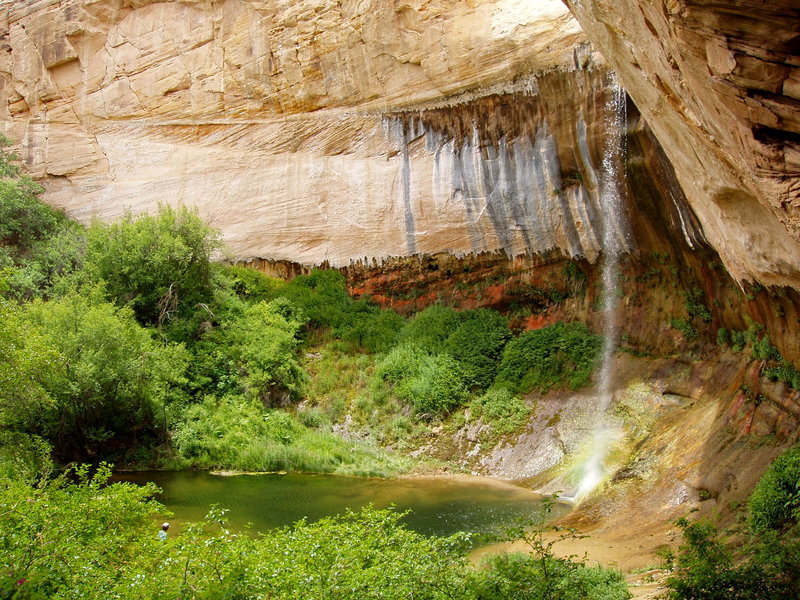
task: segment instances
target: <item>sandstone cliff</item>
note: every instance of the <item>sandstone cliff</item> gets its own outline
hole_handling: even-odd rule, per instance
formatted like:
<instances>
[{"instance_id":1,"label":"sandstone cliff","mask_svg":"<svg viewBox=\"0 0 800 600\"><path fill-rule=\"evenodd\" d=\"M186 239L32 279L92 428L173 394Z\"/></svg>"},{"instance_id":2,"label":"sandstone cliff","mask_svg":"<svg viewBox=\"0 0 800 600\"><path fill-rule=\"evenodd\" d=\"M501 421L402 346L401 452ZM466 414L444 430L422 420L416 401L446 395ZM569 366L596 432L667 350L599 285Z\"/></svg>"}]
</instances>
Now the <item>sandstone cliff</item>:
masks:
<instances>
[{"instance_id":1,"label":"sandstone cliff","mask_svg":"<svg viewBox=\"0 0 800 600\"><path fill-rule=\"evenodd\" d=\"M6 133L19 142L29 168L47 183L47 199L83 221L151 209L158 202L193 205L222 229L235 258L256 257L338 265L358 260L447 251L458 254L500 249L511 255L557 249L568 255L594 258L598 252L600 200L596 183L602 157L608 83L600 59L587 48L583 32L558 0L527 2L520 0L377 0L334 2L323 0L0 0L0 27L4 43L0 63L0 112ZM705 234L736 278L797 287L800 280L798 77L797 33L800 16L789 0L710 3L699 0L598 1L570 0L570 6L613 66L664 148Z\"/></svg>"},{"instance_id":2,"label":"sandstone cliff","mask_svg":"<svg viewBox=\"0 0 800 600\"><path fill-rule=\"evenodd\" d=\"M703 225L707 236L735 276L774 285L797 285L800 280L800 53L800 9L794 0L614 0L566 0L589 36L615 68L626 89L655 132L675 168L679 180Z\"/></svg>"},{"instance_id":3,"label":"sandstone cliff","mask_svg":"<svg viewBox=\"0 0 800 600\"><path fill-rule=\"evenodd\" d=\"M599 248L597 171L601 161L607 87L605 70L585 46L578 26L558 0L534 3L513 0L386 2L283 2L275 0L185 0L169 2L90 0L5 2L7 46L2 67L5 83L0 104L7 134L21 142L22 152L35 175L47 179L47 199L83 221L151 209L158 202L193 205L222 230L236 258L259 257L341 265L355 260L444 251L463 253L500 249L511 255L559 249L570 255L596 257Z\"/></svg>"}]
</instances>

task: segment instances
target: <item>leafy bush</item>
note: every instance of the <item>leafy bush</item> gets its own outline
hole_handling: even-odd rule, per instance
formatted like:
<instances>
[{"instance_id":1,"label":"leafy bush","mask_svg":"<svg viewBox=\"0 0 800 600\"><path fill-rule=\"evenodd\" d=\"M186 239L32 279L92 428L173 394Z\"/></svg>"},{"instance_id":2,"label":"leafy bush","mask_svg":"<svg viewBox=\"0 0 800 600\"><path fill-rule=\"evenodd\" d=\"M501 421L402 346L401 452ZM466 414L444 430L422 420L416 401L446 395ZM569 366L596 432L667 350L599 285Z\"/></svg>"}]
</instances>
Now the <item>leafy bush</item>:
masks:
<instances>
[{"instance_id":1,"label":"leafy bush","mask_svg":"<svg viewBox=\"0 0 800 600\"><path fill-rule=\"evenodd\" d=\"M222 322L219 327L210 330L194 348L195 360L191 371L195 387L200 390L227 393L243 393L252 398L257 398L267 405L284 403L299 394L306 377L295 354L300 342L299 335L305 318L292 303L282 298L267 303L263 301L244 308L243 313Z\"/></svg>"},{"instance_id":2,"label":"leafy bush","mask_svg":"<svg viewBox=\"0 0 800 600\"><path fill-rule=\"evenodd\" d=\"M479 600L626 600L631 597L622 574L616 571L597 566L588 566L552 556L537 557L521 553L495 555L484 563L484 570L478 572L475 597Z\"/></svg>"},{"instance_id":3,"label":"leafy bush","mask_svg":"<svg viewBox=\"0 0 800 600\"><path fill-rule=\"evenodd\" d=\"M339 271L314 269L310 274L297 277L287 284L274 292L274 296L287 298L302 309L307 316L311 325L317 327L332 327L335 336L341 339L351 341L372 352L383 352L391 348L404 322L403 318L392 310L382 310L367 298L354 301L348 293L344 277Z\"/></svg>"},{"instance_id":4,"label":"leafy bush","mask_svg":"<svg viewBox=\"0 0 800 600\"><path fill-rule=\"evenodd\" d=\"M433 415L442 415L463 402L466 398L468 393L462 368L459 363L446 354L430 354L416 346L405 344L394 349L376 365L374 386L384 382L393 384L397 396L411 403L417 413Z\"/></svg>"},{"instance_id":5,"label":"leafy bush","mask_svg":"<svg viewBox=\"0 0 800 600\"><path fill-rule=\"evenodd\" d=\"M20 168L16 163L20 159L14 154L3 149L11 145L11 141L0 133L0 246L13 247L16 255L23 254L37 241L50 235L65 218L63 214L41 202L38 196L44 189L26 175L21 174Z\"/></svg>"},{"instance_id":6,"label":"leafy bush","mask_svg":"<svg viewBox=\"0 0 800 600\"><path fill-rule=\"evenodd\" d=\"M296 277L290 282L277 290L276 294L291 300L294 304L300 307L307 316L311 325L318 327L337 327L343 324L347 319L347 314L353 302L347 291L344 277L339 271L316 269L309 274Z\"/></svg>"},{"instance_id":7,"label":"leafy bush","mask_svg":"<svg viewBox=\"0 0 800 600\"><path fill-rule=\"evenodd\" d=\"M499 360L506 343L511 337L507 318L496 311L486 309L458 311L448 307L433 305L419 313L405 325L397 339L398 344L418 347L431 354L446 354L459 363L465 384L469 388L486 389L494 379Z\"/></svg>"},{"instance_id":8,"label":"leafy bush","mask_svg":"<svg viewBox=\"0 0 800 600\"><path fill-rule=\"evenodd\" d=\"M0 545L3 549L3 568L0 572L0 597L27 599L61 599L133 597L123 589L135 577L144 577L147 560L158 554L153 529L153 515L162 508L150 499L156 491L155 485L118 484L106 486L110 473L109 467L101 467L93 478L85 466L68 473L78 483L68 483L65 476L43 486L17 481L8 482L0 488ZM116 595L116 586L127 596Z\"/></svg>"},{"instance_id":9,"label":"leafy bush","mask_svg":"<svg viewBox=\"0 0 800 600\"><path fill-rule=\"evenodd\" d=\"M783 540L770 533L760 539L749 539L740 545L741 557L734 557L719 540L717 529L707 521L689 523L685 518L678 521L678 525L682 530L684 541L676 556L667 553L668 567L674 572L666 581L667 590L666 598L673 600L772 600L779 598L796 598L800 592L800 545L795 538Z\"/></svg>"},{"instance_id":10,"label":"leafy bush","mask_svg":"<svg viewBox=\"0 0 800 600\"><path fill-rule=\"evenodd\" d=\"M486 423L490 424L494 435L499 436L514 432L520 428L526 421L531 412L531 408L506 388L492 388L480 397L470 403L473 418L482 418Z\"/></svg>"},{"instance_id":11,"label":"leafy bush","mask_svg":"<svg viewBox=\"0 0 800 600\"><path fill-rule=\"evenodd\" d=\"M567 385L574 390L588 384L599 359L602 348L602 336L591 334L584 324L577 322L560 323L537 330L526 332L506 345L495 382L497 387L507 387L516 393L527 393L534 389L544 392L559 386Z\"/></svg>"},{"instance_id":12,"label":"leafy bush","mask_svg":"<svg viewBox=\"0 0 800 600\"><path fill-rule=\"evenodd\" d=\"M800 444L786 451L773 461L755 487L749 501L750 517L750 525L755 532L763 532L769 530L781 530L792 524L797 523L800 518Z\"/></svg>"},{"instance_id":13,"label":"leafy bush","mask_svg":"<svg viewBox=\"0 0 800 600\"><path fill-rule=\"evenodd\" d=\"M459 323L453 332L448 335L444 344L444 350L462 365L465 375L467 386L482 389L487 388L495 378L497 367L505 345L511 337L507 318L496 311L485 309L466 311L459 314Z\"/></svg>"},{"instance_id":14,"label":"leafy bush","mask_svg":"<svg viewBox=\"0 0 800 600\"><path fill-rule=\"evenodd\" d=\"M717 330L717 344L720 346L728 346L732 345L732 340L730 332L727 328L722 327Z\"/></svg>"},{"instance_id":15,"label":"leafy bush","mask_svg":"<svg viewBox=\"0 0 800 600\"><path fill-rule=\"evenodd\" d=\"M236 293L246 300L254 302L269 300L275 296L277 292L287 284L283 281L267 275L256 269L234 265L220 265L219 268L222 274L227 280L226 284Z\"/></svg>"},{"instance_id":16,"label":"leafy bush","mask_svg":"<svg viewBox=\"0 0 800 600\"><path fill-rule=\"evenodd\" d=\"M703 290L699 288L695 288L684 292L684 300L685 306L689 315L698 317L704 322L710 322L712 318L712 314L708 308L704 303L705 294Z\"/></svg>"},{"instance_id":17,"label":"leafy bush","mask_svg":"<svg viewBox=\"0 0 800 600\"><path fill-rule=\"evenodd\" d=\"M782 357L778 350L773 346L769 337L765 335L760 339L753 342L753 357L759 360L770 360L774 361L781 360Z\"/></svg>"},{"instance_id":18,"label":"leafy bush","mask_svg":"<svg viewBox=\"0 0 800 600\"><path fill-rule=\"evenodd\" d=\"M44 440L37 436L0 429L0 482L4 484L13 480L34 485L45 479L53 468L53 464L50 458L51 446Z\"/></svg>"},{"instance_id":19,"label":"leafy bush","mask_svg":"<svg viewBox=\"0 0 800 600\"><path fill-rule=\"evenodd\" d=\"M786 383L795 390L800 390L800 371L791 363L785 359L781 359L778 365L767 367L763 371L764 376L774 381L781 381Z\"/></svg>"},{"instance_id":20,"label":"leafy bush","mask_svg":"<svg viewBox=\"0 0 800 600\"><path fill-rule=\"evenodd\" d=\"M458 312L451 308L433 304L415 315L405 326L398 337L397 343L415 345L433 352L440 352L445 350L445 343L450 334L457 328L460 322L460 317Z\"/></svg>"},{"instance_id":21,"label":"leafy bush","mask_svg":"<svg viewBox=\"0 0 800 600\"><path fill-rule=\"evenodd\" d=\"M120 435L160 436L155 427L156 417L175 393L176 386L183 383L186 355L182 346L165 346L153 340L150 333L136 322L130 310L105 303L96 303L75 294L58 300L36 301L25 306L19 316L19 326L27 335L15 348L12 362L23 367L15 375L23 391L21 395L14 391L0 398L4 422L24 431L41 435L51 441L56 451L63 456L81 456Z\"/></svg>"},{"instance_id":22,"label":"leafy bush","mask_svg":"<svg viewBox=\"0 0 800 600\"><path fill-rule=\"evenodd\" d=\"M156 215L127 216L114 223L94 222L88 230L84 277L91 282L104 281L107 297L119 305L131 307L140 323L151 325L162 325L179 317L185 317L194 310L197 304L208 302L212 294L212 277L211 256L220 246L219 233L204 222L196 212L183 207L176 209L161 205Z\"/></svg>"},{"instance_id":23,"label":"leafy bush","mask_svg":"<svg viewBox=\"0 0 800 600\"><path fill-rule=\"evenodd\" d=\"M800 597L800 532L797 527L800 514L800 446L796 446L782 453L767 469L751 495L748 506L750 531L738 532L735 546L724 544L716 527L708 521L689 522L686 518L679 519L677 523L683 534L684 540L676 555L666 552L667 566L674 572L667 582L668 593L666 597L673 600L768 600Z\"/></svg>"},{"instance_id":24,"label":"leafy bush","mask_svg":"<svg viewBox=\"0 0 800 600\"><path fill-rule=\"evenodd\" d=\"M740 352L745 346L747 344L746 335L744 331L734 330L731 333L731 347L734 352Z\"/></svg>"},{"instance_id":25,"label":"leafy bush","mask_svg":"<svg viewBox=\"0 0 800 600\"><path fill-rule=\"evenodd\" d=\"M391 348L403 326L405 320L399 314L392 310L388 309L383 310L365 300L360 300L353 304L347 315L342 319L342 323L334 329L334 334L341 339L351 341L372 352L385 352Z\"/></svg>"}]
</instances>

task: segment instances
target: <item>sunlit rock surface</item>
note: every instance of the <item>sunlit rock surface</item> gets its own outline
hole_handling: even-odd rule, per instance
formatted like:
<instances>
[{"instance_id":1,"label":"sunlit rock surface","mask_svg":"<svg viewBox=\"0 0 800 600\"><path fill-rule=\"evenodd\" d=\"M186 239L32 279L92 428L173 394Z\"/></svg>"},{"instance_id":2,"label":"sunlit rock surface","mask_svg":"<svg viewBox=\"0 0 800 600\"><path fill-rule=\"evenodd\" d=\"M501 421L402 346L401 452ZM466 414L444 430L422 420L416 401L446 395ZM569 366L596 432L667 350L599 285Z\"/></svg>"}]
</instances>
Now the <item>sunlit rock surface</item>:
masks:
<instances>
[{"instance_id":1,"label":"sunlit rock surface","mask_svg":"<svg viewBox=\"0 0 800 600\"><path fill-rule=\"evenodd\" d=\"M222 230L235 258L261 257L313 264L343 265L358 260L446 251L459 254L499 250L511 255L557 250L594 259L599 252L597 172L601 160L608 81L606 70L585 45L579 27L559 1L523 2L518 0L358 2L240 0L163 2L92 0L3 2L6 49L1 67L5 83L0 104L6 133L21 143L21 152L35 176L47 179L46 199L82 221L153 209L160 202L195 206Z\"/></svg>"},{"instance_id":2,"label":"sunlit rock surface","mask_svg":"<svg viewBox=\"0 0 800 600\"><path fill-rule=\"evenodd\" d=\"M567 0L590 38L617 71L625 87L652 128L672 162L680 182L707 235L735 277L776 285L800 285L800 66L800 8L795 0L613 0Z\"/></svg>"}]
</instances>

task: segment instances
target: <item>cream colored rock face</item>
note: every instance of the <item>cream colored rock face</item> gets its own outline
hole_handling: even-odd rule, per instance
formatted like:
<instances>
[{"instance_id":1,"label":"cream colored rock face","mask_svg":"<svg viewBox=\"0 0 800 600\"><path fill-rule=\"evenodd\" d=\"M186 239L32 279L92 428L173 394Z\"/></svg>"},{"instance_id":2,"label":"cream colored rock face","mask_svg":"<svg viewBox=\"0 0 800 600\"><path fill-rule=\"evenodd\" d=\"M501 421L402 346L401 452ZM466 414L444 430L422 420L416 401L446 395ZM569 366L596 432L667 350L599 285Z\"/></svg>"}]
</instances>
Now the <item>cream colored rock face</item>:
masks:
<instances>
[{"instance_id":1,"label":"cream colored rock face","mask_svg":"<svg viewBox=\"0 0 800 600\"><path fill-rule=\"evenodd\" d=\"M222 229L236 258L261 257L336 264L415 252L505 250L512 253L560 248L571 254L595 256L597 235L591 217L601 208L591 181L603 135L597 103L575 97L600 95L603 85L585 74L595 59L583 48L584 35L559 0L176 0L0 0L0 29L5 34L0 63L0 113L6 134L18 141L29 169L48 184L45 198L83 221L152 209L160 202L195 206ZM797 22L779 16L791 0L779 0L763 10L699 8L687 0L604 1L571 0L573 9L612 63L673 161L679 179L711 242L737 277L797 286L800 280L798 118L799 63L791 36ZM475 116L480 99L498 95L511 103L543 102L530 127L450 139L435 127L396 129L413 112L436 108L439 124L466 110L480 122L495 123L503 107ZM537 87L543 73L563 76L546 98ZM587 182L560 181L572 169Z\"/></svg>"},{"instance_id":2,"label":"cream colored rock face","mask_svg":"<svg viewBox=\"0 0 800 600\"><path fill-rule=\"evenodd\" d=\"M599 210L595 187L561 180L567 166L594 179L590 149L595 150L605 84L601 73L586 70L593 57L581 47L581 30L560 1L498 0L364 0L193 0L166 2L92 0L3 2L10 51L3 54L5 132L18 141L30 170L47 180L46 199L83 221L151 210L160 202L193 206L222 230L235 258L263 257L334 265L419 252L477 252L500 249L512 254L561 248L572 255L597 256L599 238L591 218ZM551 87L573 91L576 97L541 98L537 76L547 72ZM508 132L501 136L469 124L469 119L502 121ZM502 117L505 105L527 107L523 117ZM445 125L454 119L462 124L455 130ZM505 99L482 106L485 97Z\"/></svg>"}]
</instances>

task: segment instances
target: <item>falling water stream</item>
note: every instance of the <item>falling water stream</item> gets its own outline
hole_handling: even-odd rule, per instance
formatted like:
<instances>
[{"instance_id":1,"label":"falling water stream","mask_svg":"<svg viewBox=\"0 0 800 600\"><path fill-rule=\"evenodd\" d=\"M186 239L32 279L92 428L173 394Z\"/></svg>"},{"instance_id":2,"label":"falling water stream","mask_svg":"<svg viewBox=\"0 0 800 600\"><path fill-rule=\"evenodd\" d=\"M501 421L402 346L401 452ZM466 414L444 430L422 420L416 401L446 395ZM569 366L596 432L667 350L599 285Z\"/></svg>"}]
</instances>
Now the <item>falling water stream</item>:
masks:
<instances>
[{"instance_id":1,"label":"falling water stream","mask_svg":"<svg viewBox=\"0 0 800 600\"><path fill-rule=\"evenodd\" d=\"M620 190L624 188L625 166L625 131L627 127L626 94L612 73L611 87L612 92L605 108L605 139L600 186L600 213L602 217L602 267L604 342L602 351L595 409L595 428L590 437L590 444L575 497L579 501L592 491L605 476L604 464L612 444L619 435L618 429L608 424L605 415L613 397L612 378L613 358L618 339L619 273L620 258L627 246L625 240L628 229Z\"/></svg>"}]
</instances>

